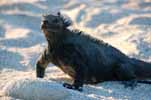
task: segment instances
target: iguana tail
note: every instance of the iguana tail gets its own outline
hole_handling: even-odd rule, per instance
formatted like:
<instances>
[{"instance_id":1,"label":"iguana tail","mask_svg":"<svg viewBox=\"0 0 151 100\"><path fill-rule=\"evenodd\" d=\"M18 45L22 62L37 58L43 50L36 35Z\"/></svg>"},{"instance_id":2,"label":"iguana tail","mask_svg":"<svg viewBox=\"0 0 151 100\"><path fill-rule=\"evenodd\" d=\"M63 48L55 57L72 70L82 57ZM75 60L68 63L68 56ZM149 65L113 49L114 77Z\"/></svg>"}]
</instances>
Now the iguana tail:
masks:
<instances>
[{"instance_id":1,"label":"iguana tail","mask_svg":"<svg viewBox=\"0 0 151 100\"><path fill-rule=\"evenodd\" d=\"M130 61L130 62L134 67L135 73L138 80L141 80L151 79L151 63L147 62L132 58ZM142 81L142 82L143 82L144 81ZM146 83L147 83L147 82L146 81Z\"/></svg>"},{"instance_id":2,"label":"iguana tail","mask_svg":"<svg viewBox=\"0 0 151 100\"><path fill-rule=\"evenodd\" d=\"M139 80L136 82L146 84L151 84L151 81L143 80Z\"/></svg>"}]
</instances>

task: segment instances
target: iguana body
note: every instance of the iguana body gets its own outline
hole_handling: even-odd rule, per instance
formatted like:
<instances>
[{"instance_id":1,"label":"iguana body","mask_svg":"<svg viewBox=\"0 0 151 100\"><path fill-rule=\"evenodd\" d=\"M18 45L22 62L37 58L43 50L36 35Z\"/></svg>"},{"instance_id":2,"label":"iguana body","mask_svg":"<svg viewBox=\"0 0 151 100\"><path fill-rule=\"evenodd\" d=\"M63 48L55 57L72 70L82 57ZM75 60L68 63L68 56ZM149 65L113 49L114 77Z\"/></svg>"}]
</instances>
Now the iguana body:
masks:
<instances>
[{"instance_id":1,"label":"iguana body","mask_svg":"<svg viewBox=\"0 0 151 100\"><path fill-rule=\"evenodd\" d=\"M141 80L150 79L151 77L151 64L143 61L138 60L134 58L130 58L117 49L108 44L103 42L103 41L96 39L90 36L78 31L73 31L67 28L71 24L68 20L64 19L58 12L58 15L52 15L52 14L44 16L42 26L41 26L46 38L48 42L48 46L45 50L43 54L40 58L37 63L37 77L44 77L44 73L45 69L50 62L54 64L60 68L66 73L73 78L74 81L72 85L66 83L66 84L63 85L68 88L81 89L82 85L85 83L92 84L105 81L120 81L137 80Z\"/></svg>"}]
</instances>

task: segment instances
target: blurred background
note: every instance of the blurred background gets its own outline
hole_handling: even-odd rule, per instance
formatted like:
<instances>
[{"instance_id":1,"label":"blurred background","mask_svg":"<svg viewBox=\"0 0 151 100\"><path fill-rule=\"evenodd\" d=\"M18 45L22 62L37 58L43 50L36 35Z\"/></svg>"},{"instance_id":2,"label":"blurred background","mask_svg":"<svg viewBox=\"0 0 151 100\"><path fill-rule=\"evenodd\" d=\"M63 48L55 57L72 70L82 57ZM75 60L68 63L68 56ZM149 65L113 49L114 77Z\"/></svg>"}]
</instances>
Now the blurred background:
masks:
<instances>
[{"instance_id":1,"label":"blurred background","mask_svg":"<svg viewBox=\"0 0 151 100\"><path fill-rule=\"evenodd\" d=\"M101 39L118 48L130 56L149 61L151 61L151 0L0 0L0 70L8 68L18 70L25 70L34 69L35 62L39 55L43 50L46 45L46 41L44 36L40 29L41 18L42 14L46 14L47 13L60 11L64 14L68 15L72 19L74 24L73 27L81 30L91 35Z\"/></svg>"}]
</instances>

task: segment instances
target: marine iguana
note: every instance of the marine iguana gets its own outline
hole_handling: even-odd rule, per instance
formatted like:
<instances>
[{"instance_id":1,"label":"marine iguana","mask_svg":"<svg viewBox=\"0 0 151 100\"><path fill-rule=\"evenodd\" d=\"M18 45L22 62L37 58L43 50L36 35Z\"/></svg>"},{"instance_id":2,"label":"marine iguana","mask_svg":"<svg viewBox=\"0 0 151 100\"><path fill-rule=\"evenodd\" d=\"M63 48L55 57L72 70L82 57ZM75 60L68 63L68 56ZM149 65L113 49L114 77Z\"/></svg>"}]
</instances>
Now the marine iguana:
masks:
<instances>
[{"instance_id":1,"label":"marine iguana","mask_svg":"<svg viewBox=\"0 0 151 100\"><path fill-rule=\"evenodd\" d=\"M37 77L42 78L44 77L45 70L47 66L50 62L54 64L59 67L62 71L66 73L73 78L74 81L73 84L64 83L63 86L71 89L75 89L81 91L82 91L82 88L83 84L93 84L106 81L123 81L125 86L131 86L133 87L138 82L151 84L151 82L149 81L142 81L151 78L151 63L149 63L139 60L135 58L131 58L127 56L116 48L106 43L101 40L97 39L83 33L84 32L72 30L68 28L72 24L71 20L66 19L62 14L58 13L57 15L52 14L44 15L43 18L41 28L46 38L48 43L48 47L46 48L41 56L38 60L36 65L36 69Z\"/></svg>"}]
</instances>

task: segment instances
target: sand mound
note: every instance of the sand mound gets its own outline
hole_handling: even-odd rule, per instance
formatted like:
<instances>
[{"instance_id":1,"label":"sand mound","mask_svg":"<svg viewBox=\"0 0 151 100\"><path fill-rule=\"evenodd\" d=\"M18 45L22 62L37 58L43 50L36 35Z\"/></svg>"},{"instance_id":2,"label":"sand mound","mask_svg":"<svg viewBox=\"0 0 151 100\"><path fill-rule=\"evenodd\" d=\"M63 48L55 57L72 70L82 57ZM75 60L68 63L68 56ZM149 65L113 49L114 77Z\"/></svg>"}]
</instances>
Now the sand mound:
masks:
<instances>
[{"instance_id":1,"label":"sand mound","mask_svg":"<svg viewBox=\"0 0 151 100\"><path fill-rule=\"evenodd\" d=\"M61 85L52 81L48 81L41 79L20 79L18 80L10 81L10 82L6 84L6 85L3 89L3 90L5 97L6 98L10 99L10 97L26 100L70 100L70 99L74 100L74 96L75 97L79 96L80 97L79 100L84 100L82 99L90 100L94 100L90 98L85 96L80 93L76 91L69 90L65 88Z\"/></svg>"}]
</instances>

